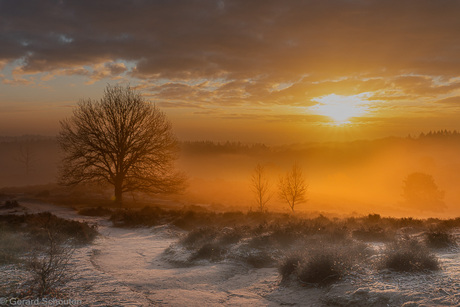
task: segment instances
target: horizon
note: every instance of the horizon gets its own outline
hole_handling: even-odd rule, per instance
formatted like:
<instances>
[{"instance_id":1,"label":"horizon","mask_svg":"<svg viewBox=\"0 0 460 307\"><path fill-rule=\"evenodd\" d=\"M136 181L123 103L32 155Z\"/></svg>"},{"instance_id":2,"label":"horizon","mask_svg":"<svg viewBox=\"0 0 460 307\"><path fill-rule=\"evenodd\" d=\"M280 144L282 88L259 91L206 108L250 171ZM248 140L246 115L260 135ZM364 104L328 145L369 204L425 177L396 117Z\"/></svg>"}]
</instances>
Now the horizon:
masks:
<instances>
[{"instance_id":1,"label":"horizon","mask_svg":"<svg viewBox=\"0 0 460 307\"><path fill-rule=\"evenodd\" d=\"M217 145L223 145L227 143L246 145L262 145L272 147L278 147L298 145L313 145L333 143L343 143L364 142L368 142L392 139L419 139L430 134L433 134L446 132L455 135L460 135L460 131L454 130L441 129L439 130L426 130L411 134L396 136L398 135L391 135L373 138L364 138L340 140L327 140L305 141L286 143L267 143L256 141L251 141L245 142L240 140L220 139L182 139L178 138L177 140L180 144L189 142L191 143L210 142ZM5 139L38 138L53 139L57 138L59 133L53 135L26 133L27 134L8 135L4 134L0 134L0 140Z\"/></svg>"}]
</instances>

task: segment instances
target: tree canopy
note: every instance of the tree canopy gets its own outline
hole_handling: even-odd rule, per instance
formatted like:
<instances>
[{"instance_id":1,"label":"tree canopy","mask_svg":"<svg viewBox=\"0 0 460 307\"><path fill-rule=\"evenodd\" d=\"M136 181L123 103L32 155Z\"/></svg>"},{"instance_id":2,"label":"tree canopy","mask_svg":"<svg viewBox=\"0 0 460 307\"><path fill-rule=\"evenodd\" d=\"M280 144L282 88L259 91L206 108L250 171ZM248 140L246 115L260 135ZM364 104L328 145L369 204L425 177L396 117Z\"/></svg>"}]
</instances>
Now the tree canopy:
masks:
<instances>
[{"instance_id":1,"label":"tree canopy","mask_svg":"<svg viewBox=\"0 0 460 307\"><path fill-rule=\"evenodd\" d=\"M403 183L403 196L405 200L405 204L409 207L417 209L421 211L437 211L445 209L446 206L444 202L444 191L441 191L436 184L432 175L415 171L407 176Z\"/></svg>"},{"instance_id":2,"label":"tree canopy","mask_svg":"<svg viewBox=\"0 0 460 307\"><path fill-rule=\"evenodd\" d=\"M184 185L184 177L174 170L174 162L177 157L178 148L177 141L172 131L172 127L165 114L154 105L148 102L137 92L129 87L115 86L107 86L102 97L99 101L88 99L79 102L71 117L61 121L61 130L58 137L58 141L64 153L63 161L59 177L61 183L65 185L73 185L85 182L97 182L108 183L114 187L115 201L122 202L123 193L130 191L142 191L152 193L169 193L179 191Z\"/></svg>"}]
</instances>

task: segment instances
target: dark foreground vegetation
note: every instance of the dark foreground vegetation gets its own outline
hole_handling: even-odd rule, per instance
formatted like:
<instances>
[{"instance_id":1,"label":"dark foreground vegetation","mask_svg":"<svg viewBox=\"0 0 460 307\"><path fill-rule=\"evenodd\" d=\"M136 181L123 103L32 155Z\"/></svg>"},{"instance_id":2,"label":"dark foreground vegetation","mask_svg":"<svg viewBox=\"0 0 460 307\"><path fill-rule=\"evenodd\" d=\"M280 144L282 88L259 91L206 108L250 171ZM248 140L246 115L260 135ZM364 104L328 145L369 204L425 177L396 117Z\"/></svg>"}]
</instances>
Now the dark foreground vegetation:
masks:
<instances>
[{"instance_id":1,"label":"dark foreground vegetation","mask_svg":"<svg viewBox=\"0 0 460 307\"><path fill-rule=\"evenodd\" d=\"M55 295L59 288L72 278L71 274L67 268L74 251L78 246L91 243L98 233L94 227L84 223L60 218L48 212L43 213L18 215L8 214L0 215L0 265L12 265L25 271L24 281L20 287L16 288L12 285L8 288L0 287L0 295L12 297L40 297L51 294Z\"/></svg>"},{"instance_id":2,"label":"dark foreground vegetation","mask_svg":"<svg viewBox=\"0 0 460 307\"><path fill-rule=\"evenodd\" d=\"M170 246L164 253L165 259L175 266L191 266L201 264L205 261L216 262L238 262L254 268L277 267L284 283L296 282L305 285L325 286L353 275L357 275L366 268L381 271L424 273L442 269L435 254L437 249L453 249L456 245L456 240L452 232L454 228L460 227L460 218L450 220L401 218L383 218L376 213L364 217L343 219L331 218L320 215L314 218L299 217L291 214L252 212L231 212L217 213L198 208L187 210L167 210L157 207L146 207L139 210L122 210L114 211L110 218L116 227L132 227L169 225L186 231L178 242Z\"/></svg>"}]
</instances>

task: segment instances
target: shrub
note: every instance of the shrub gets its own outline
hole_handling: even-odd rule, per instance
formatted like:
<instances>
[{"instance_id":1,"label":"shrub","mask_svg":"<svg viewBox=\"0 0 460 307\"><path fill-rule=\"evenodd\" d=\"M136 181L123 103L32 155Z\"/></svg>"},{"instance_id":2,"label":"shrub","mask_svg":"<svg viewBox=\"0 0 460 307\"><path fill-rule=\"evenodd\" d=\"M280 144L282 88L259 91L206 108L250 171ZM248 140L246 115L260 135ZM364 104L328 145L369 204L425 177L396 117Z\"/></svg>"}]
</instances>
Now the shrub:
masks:
<instances>
[{"instance_id":1,"label":"shrub","mask_svg":"<svg viewBox=\"0 0 460 307\"><path fill-rule=\"evenodd\" d=\"M276 262L274 258L271 253L265 250L257 250L249 253L244 256L242 260L251 266L255 268L266 268L275 266Z\"/></svg>"},{"instance_id":2,"label":"shrub","mask_svg":"<svg viewBox=\"0 0 460 307\"><path fill-rule=\"evenodd\" d=\"M298 268L298 278L302 283L311 284L322 286L325 286L340 280L345 273L344 267L340 260L338 256L330 253L317 253L311 256L305 261L301 262Z\"/></svg>"},{"instance_id":3,"label":"shrub","mask_svg":"<svg viewBox=\"0 0 460 307\"><path fill-rule=\"evenodd\" d=\"M170 218L173 225L180 228L184 230L192 230L198 227L202 227L202 225L218 225L219 219L222 215L217 214L213 212L204 211L201 208L201 211L194 211L190 210L184 211L169 211Z\"/></svg>"},{"instance_id":4,"label":"shrub","mask_svg":"<svg viewBox=\"0 0 460 307\"><path fill-rule=\"evenodd\" d=\"M367 218L369 222L374 223L380 222L381 218L380 214L369 214Z\"/></svg>"},{"instance_id":5,"label":"shrub","mask_svg":"<svg viewBox=\"0 0 460 307\"><path fill-rule=\"evenodd\" d=\"M91 226L84 222L62 219L48 212L42 212L44 213L19 215L0 215L0 223L4 225L5 228L16 231L29 233L34 240L45 243L48 238L48 233L46 229L50 228L55 229L62 235L76 243L81 244L89 243L96 237L98 233L95 226Z\"/></svg>"},{"instance_id":6,"label":"shrub","mask_svg":"<svg viewBox=\"0 0 460 307\"><path fill-rule=\"evenodd\" d=\"M258 249L267 247L271 246L273 242L270 234L261 234L263 235L258 235L251 238L248 242L248 246L252 247L253 248L258 248Z\"/></svg>"},{"instance_id":7,"label":"shrub","mask_svg":"<svg viewBox=\"0 0 460 307\"><path fill-rule=\"evenodd\" d=\"M180 244L181 244L187 248L191 249L192 248L198 248L209 242L213 241L217 236L219 232L216 228L210 227L203 227L205 228L200 228L190 231L184 238L180 240Z\"/></svg>"},{"instance_id":8,"label":"shrub","mask_svg":"<svg viewBox=\"0 0 460 307\"><path fill-rule=\"evenodd\" d=\"M7 200L4 205L2 205L1 204L0 209L12 209L20 207L18 202L15 200Z\"/></svg>"},{"instance_id":9,"label":"shrub","mask_svg":"<svg viewBox=\"0 0 460 307\"><path fill-rule=\"evenodd\" d=\"M428 246L432 248L445 248L456 245L456 241L453 235L441 230L429 230L425 235L425 241Z\"/></svg>"},{"instance_id":10,"label":"shrub","mask_svg":"<svg viewBox=\"0 0 460 307\"><path fill-rule=\"evenodd\" d=\"M0 265L14 263L18 263L19 259L28 249L29 245L25 236L21 233L11 231L4 229L0 228L0 248Z\"/></svg>"},{"instance_id":11,"label":"shrub","mask_svg":"<svg viewBox=\"0 0 460 307\"><path fill-rule=\"evenodd\" d=\"M203 260L201 259L212 261L214 262L222 260L227 251L219 245L214 243L206 243L204 245L191 255L190 260L194 261L195 260Z\"/></svg>"},{"instance_id":12,"label":"shrub","mask_svg":"<svg viewBox=\"0 0 460 307\"><path fill-rule=\"evenodd\" d=\"M456 217L458 218L446 220L442 221L440 225L443 227L450 229L451 228L460 227L460 217Z\"/></svg>"},{"instance_id":13,"label":"shrub","mask_svg":"<svg viewBox=\"0 0 460 307\"><path fill-rule=\"evenodd\" d=\"M108 216L112 214L112 210L100 206L96 208L95 207L85 208L80 209L78 212L78 214L85 216Z\"/></svg>"},{"instance_id":14,"label":"shrub","mask_svg":"<svg viewBox=\"0 0 460 307\"><path fill-rule=\"evenodd\" d=\"M32 291L36 291L39 297L49 294L56 289L69 281L72 277L68 269L68 264L74 252L74 248L71 242L65 239L59 231L51 225L47 225L46 231L48 235L47 240L44 244L37 245L29 254L23 266L25 269L31 273L31 278L30 282Z\"/></svg>"},{"instance_id":15,"label":"shrub","mask_svg":"<svg viewBox=\"0 0 460 307\"><path fill-rule=\"evenodd\" d=\"M367 242L382 242L389 241L391 238L391 234L388 234L388 230L386 230L380 227L376 226L372 226L365 228L363 227L359 229L352 231L352 237L358 240L364 241Z\"/></svg>"},{"instance_id":16,"label":"shrub","mask_svg":"<svg viewBox=\"0 0 460 307\"><path fill-rule=\"evenodd\" d=\"M303 233L305 229L304 225L297 223L290 223L283 225L275 224L271 229L272 231L270 235L272 241L282 247L286 247L295 243L295 242L303 237Z\"/></svg>"},{"instance_id":17,"label":"shrub","mask_svg":"<svg viewBox=\"0 0 460 307\"><path fill-rule=\"evenodd\" d=\"M224 228L220 234L218 240L219 243L224 245L228 245L235 244L239 242L246 236L247 236L248 227L237 227L233 228Z\"/></svg>"},{"instance_id":18,"label":"shrub","mask_svg":"<svg viewBox=\"0 0 460 307\"><path fill-rule=\"evenodd\" d=\"M90 243L96 237L98 233L95 226L90 226L88 223L71 220L62 219L48 212L41 213L30 215L25 215L25 223L27 224L29 231L32 231L32 235L39 241L46 242L49 236L47 229L52 229L58 232L67 239L71 240L73 243L82 244Z\"/></svg>"},{"instance_id":19,"label":"shrub","mask_svg":"<svg viewBox=\"0 0 460 307\"><path fill-rule=\"evenodd\" d=\"M120 227L126 227L149 226L155 226L161 224L165 211L160 208L156 207L151 207L147 206L139 210L131 210L121 209L114 211L110 217L110 219L115 226Z\"/></svg>"},{"instance_id":20,"label":"shrub","mask_svg":"<svg viewBox=\"0 0 460 307\"><path fill-rule=\"evenodd\" d=\"M417 241L413 240L404 240L391 244L387 245L383 257L383 267L398 272L410 272L431 271L440 269L438 260L435 255Z\"/></svg>"},{"instance_id":21,"label":"shrub","mask_svg":"<svg viewBox=\"0 0 460 307\"><path fill-rule=\"evenodd\" d=\"M299 266L299 265L303 259L303 256L299 253L291 253L283 258L280 262L279 264L278 271L282 277L282 281L286 280L296 272Z\"/></svg>"}]
</instances>

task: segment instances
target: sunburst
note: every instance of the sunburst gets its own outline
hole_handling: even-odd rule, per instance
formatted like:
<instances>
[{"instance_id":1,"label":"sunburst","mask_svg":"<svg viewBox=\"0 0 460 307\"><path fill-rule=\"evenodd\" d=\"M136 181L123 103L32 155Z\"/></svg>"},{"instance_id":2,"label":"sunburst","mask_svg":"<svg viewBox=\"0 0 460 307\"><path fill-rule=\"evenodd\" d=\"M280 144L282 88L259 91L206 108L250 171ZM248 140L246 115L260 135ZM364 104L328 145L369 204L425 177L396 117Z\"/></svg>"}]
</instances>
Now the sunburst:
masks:
<instances>
[{"instance_id":1,"label":"sunburst","mask_svg":"<svg viewBox=\"0 0 460 307\"><path fill-rule=\"evenodd\" d=\"M317 114L326 116L332 119L335 125L340 125L349 124L351 118L363 116L369 112L369 101L365 100L369 93L362 93L357 95L347 96L332 94L311 99L319 103L309 109Z\"/></svg>"}]
</instances>

